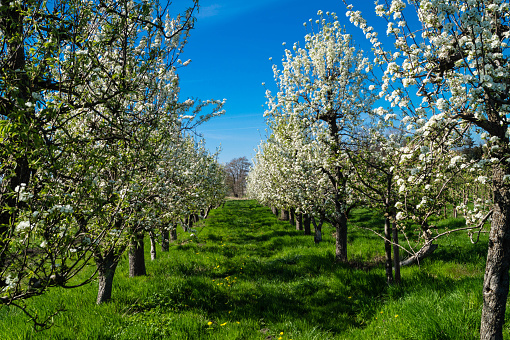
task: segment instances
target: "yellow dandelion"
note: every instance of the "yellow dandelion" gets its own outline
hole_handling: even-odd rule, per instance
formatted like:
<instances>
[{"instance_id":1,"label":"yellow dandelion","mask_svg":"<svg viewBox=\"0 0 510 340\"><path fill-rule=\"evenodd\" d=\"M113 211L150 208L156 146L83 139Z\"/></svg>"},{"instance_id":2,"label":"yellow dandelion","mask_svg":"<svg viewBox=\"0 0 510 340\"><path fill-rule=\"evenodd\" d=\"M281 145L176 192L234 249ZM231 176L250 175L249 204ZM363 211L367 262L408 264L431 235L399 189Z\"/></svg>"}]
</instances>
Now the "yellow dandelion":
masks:
<instances>
[{"instance_id":1,"label":"yellow dandelion","mask_svg":"<svg viewBox=\"0 0 510 340\"><path fill-rule=\"evenodd\" d=\"M285 332L280 332L280 335L283 335L284 333Z\"/></svg>"},{"instance_id":2,"label":"yellow dandelion","mask_svg":"<svg viewBox=\"0 0 510 340\"><path fill-rule=\"evenodd\" d=\"M235 323L240 324L240 322L238 321Z\"/></svg>"},{"instance_id":3,"label":"yellow dandelion","mask_svg":"<svg viewBox=\"0 0 510 340\"><path fill-rule=\"evenodd\" d=\"M351 299L351 296L349 296L348 299Z\"/></svg>"},{"instance_id":4,"label":"yellow dandelion","mask_svg":"<svg viewBox=\"0 0 510 340\"><path fill-rule=\"evenodd\" d=\"M382 314L383 312L384 311L379 312Z\"/></svg>"},{"instance_id":5,"label":"yellow dandelion","mask_svg":"<svg viewBox=\"0 0 510 340\"><path fill-rule=\"evenodd\" d=\"M226 322L221 324L220 325L220 326L224 326L228 323Z\"/></svg>"},{"instance_id":6,"label":"yellow dandelion","mask_svg":"<svg viewBox=\"0 0 510 340\"><path fill-rule=\"evenodd\" d=\"M395 315L395 318L399 316L397 315Z\"/></svg>"},{"instance_id":7,"label":"yellow dandelion","mask_svg":"<svg viewBox=\"0 0 510 340\"><path fill-rule=\"evenodd\" d=\"M214 323L210 321L206 324L209 326L210 326Z\"/></svg>"}]
</instances>

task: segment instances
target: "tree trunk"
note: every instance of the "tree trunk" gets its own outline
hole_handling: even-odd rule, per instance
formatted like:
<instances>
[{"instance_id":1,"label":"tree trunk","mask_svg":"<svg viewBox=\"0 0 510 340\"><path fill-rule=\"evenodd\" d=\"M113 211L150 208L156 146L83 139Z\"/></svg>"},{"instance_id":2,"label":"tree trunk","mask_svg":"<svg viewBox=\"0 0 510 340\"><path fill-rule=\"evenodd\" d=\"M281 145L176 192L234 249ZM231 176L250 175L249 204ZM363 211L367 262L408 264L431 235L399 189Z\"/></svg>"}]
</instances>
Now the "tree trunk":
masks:
<instances>
[{"instance_id":1,"label":"tree trunk","mask_svg":"<svg viewBox=\"0 0 510 340\"><path fill-rule=\"evenodd\" d=\"M288 210L282 209L281 210L280 220L284 221L288 221L289 219L289 214Z\"/></svg>"},{"instance_id":2,"label":"tree trunk","mask_svg":"<svg viewBox=\"0 0 510 340\"><path fill-rule=\"evenodd\" d=\"M393 283L392 259L391 252L392 251L391 246L391 242L392 232L390 220L388 216L385 218L384 231L384 235L385 237L384 244L386 259L385 267L386 271L386 277L388 285Z\"/></svg>"},{"instance_id":3,"label":"tree trunk","mask_svg":"<svg viewBox=\"0 0 510 340\"><path fill-rule=\"evenodd\" d=\"M504 182L504 176L510 172L506 163L493 166L494 202L486 266L483 287L483 304L480 333L480 338L484 340L489 339L503 339L502 330L505 319L506 304L509 290L510 243L510 191L508 186Z\"/></svg>"},{"instance_id":4,"label":"tree trunk","mask_svg":"<svg viewBox=\"0 0 510 340\"><path fill-rule=\"evenodd\" d=\"M400 266L405 266L414 264L419 262L429 256L437 249L438 245L436 244L428 244L420 249L415 255L405 260L400 262Z\"/></svg>"},{"instance_id":5,"label":"tree trunk","mask_svg":"<svg viewBox=\"0 0 510 340\"><path fill-rule=\"evenodd\" d=\"M174 224L172 228L170 230L170 241L173 242L177 241L177 225Z\"/></svg>"},{"instance_id":6,"label":"tree trunk","mask_svg":"<svg viewBox=\"0 0 510 340\"><path fill-rule=\"evenodd\" d=\"M310 216L309 214L303 214L303 221L304 231L304 235L311 235L311 231Z\"/></svg>"},{"instance_id":7,"label":"tree trunk","mask_svg":"<svg viewBox=\"0 0 510 340\"><path fill-rule=\"evenodd\" d=\"M193 227L194 218L193 215L189 215L188 220L187 218L187 223L184 229L186 233L187 232L190 231Z\"/></svg>"},{"instance_id":8,"label":"tree trunk","mask_svg":"<svg viewBox=\"0 0 510 340\"><path fill-rule=\"evenodd\" d=\"M128 253L129 265L129 276L133 277L146 275L146 272L144 256L144 232L137 232L135 234L130 242L129 255Z\"/></svg>"},{"instance_id":9,"label":"tree trunk","mask_svg":"<svg viewBox=\"0 0 510 340\"><path fill-rule=\"evenodd\" d=\"M393 222L392 230L393 234L393 244L394 266L394 279L396 284L400 284L401 280L400 267L400 259L398 241L398 230L396 224L396 222Z\"/></svg>"},{"instance_id":10,"label":"tree trunk","mask_svg":"<svg viewBox=\"0 0 510 340\"><path fill-rule=\"evenodd\" d=\"M168 252L169 250L169 234L170 234L169 230L165 229L164 228L161 232L161 248L162 252Z\"/></svg>"},{"instance_id":11,"label":"tree trunk","mask_svg":"<svg viewBox=\"0 0 510 340\"><path fill-rule=\"evenodd\" d=\"M296 230L302 231L303 229L303 215L301 213L297 213L296 215L295 213L295 220Z\"/></svg>"},{"instance_id":12,"label":"tree trunk","mask_svg":"<svg viewBox=\"0 0 510 340\"><path fill-rule=\"evenodd\" d=\"M208 206L205 210L203 216L203 218L204 220L208 218L210 212L213 208L212 206Z\"/></svg>"},{"instance_id":13,"label":"tree trunk","mask_svg":"<svg viewBox=\"0 0 510 340\"><path fill-rule=\"evenodd\" d=\"M292 207L289 211L289 223L293 226L295 226L296 225L295 220L295 209L293 208Z\"/></svg>"},{"instance_id":14,"label":"tree trunk","mask_svg":"<svg viewBox=\"0 0 510 340\"><path fill-rule=\"evenodd\" d=\"M30 166L30 159L35 147L33 140L29 134L13 134L8 138L12 138L11 142L16 144L15 151L12 155L14 161L12 165L2 164L4 174L11 174L0 180L0 236L0 270L4 270L7 261L6 256L9 246L9 234L16 212L17 200L15 195L3 195L3 193L12 192L23 183L29 186L32 170ZM3 65L2 70L2 86L9 82L18 88L17 99L22 103L31 97L29 88L31 84L27 72L25 72L26 62L24 38L24 16L23 11L17 9L4 0L1 4L2 10L0 17L0 30L3 34L3 40L7 48L3 47L2 54ZM7 118L25 126L35 126L33 120L35 113L25 107L26 113L22 112L6 99L7 104L3 102L1 115ZM13 75L14 79L8 75Z\"/></svg>"},{"instance_id":15,"label":"tree trunk","mask_svg":"<svg viewBox=\"0 0 510 340\"><path fill-rule=\"evenodd\" d=\"M314 242L317 244L321 242L322 240L322 229L323 219L321 215L318 225L316 221L315 222L315 217L311 217L311 220L314 226Z\"/></svg>"},{"instance_id":16,"label":"tree trunk","mask_svg":"<svg viewBox=\"0 0 510 340\"><path fill-rule=\"evenodd\" d=\"M156 236L155 234L152 230L149 232L150 238L151 249L150 250L151 260L155 260L156 258Z\"/></svg>"},{"instance_id":17,"label":"tree trunk","mask_svg":"<svg viewBox=\"0 0 510 340\"><path fill-rule=\"evenodd\" d=\"M335 244L336 242L335 253L335 261L340 262L347 262L347 219L344 213L340 213L339 219L335 221L336 237Z\"/></svg>"},{"instance_id":18,"label":"tree trunk","mask_svg":"<svg viewBox=\"0 0 510 340\"><path fill-rule=\"evenodd\" d=\"M277 216L278 216L278 210L275 206L271 206L271 210L274 215Z\"/></svg>"},{"instance_id":19,"label":"tree trunk","mask_svg":"<svg viewBox=\"0 0 510 340\"><path fill-rule=\"evenodd\" d=\"M116 268L118 263L118 258L115 256L113 248L104 257L98 256L95 257L95 260L98 271L98 293L96 303L101 304L110 300L112 295L113 280Z\"/></svg>"}]
</instances>

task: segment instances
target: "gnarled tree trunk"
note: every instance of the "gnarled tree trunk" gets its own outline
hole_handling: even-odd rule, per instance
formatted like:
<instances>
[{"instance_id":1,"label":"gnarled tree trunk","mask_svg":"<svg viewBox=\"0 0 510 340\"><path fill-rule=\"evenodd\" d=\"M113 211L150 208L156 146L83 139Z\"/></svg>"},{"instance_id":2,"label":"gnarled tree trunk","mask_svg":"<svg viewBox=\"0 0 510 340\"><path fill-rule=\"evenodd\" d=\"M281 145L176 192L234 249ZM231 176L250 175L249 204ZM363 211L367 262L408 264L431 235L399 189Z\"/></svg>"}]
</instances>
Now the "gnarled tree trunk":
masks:
<instances>
[{"instance_id":1,"label":"gnarled tree trunk","mask_svg":"<svg viewBox=\"0 0 510 340\"><path fill-rule=\"evenodd\" d=\"M510 188L504 182L504 176L510 173L509 165L505 164L499 164L494 166L493 170L494 202L486 266L483 287L483 304L480 333L480 338L484 340L492 339L503 340L502 329L504 324L507 299L509 291L510 242Z\"/></svg>"},{"instance_id":2,"label":"gnarled tree trunk","mask_svg":"<svg viewBox=\"0 0 510 340\"><path fill-rule=\"evenodd\" d=\"M280 220L284 221L288 221L289 219L289 211L284 209L281 209Z\"/></svg>"}]
</instances>

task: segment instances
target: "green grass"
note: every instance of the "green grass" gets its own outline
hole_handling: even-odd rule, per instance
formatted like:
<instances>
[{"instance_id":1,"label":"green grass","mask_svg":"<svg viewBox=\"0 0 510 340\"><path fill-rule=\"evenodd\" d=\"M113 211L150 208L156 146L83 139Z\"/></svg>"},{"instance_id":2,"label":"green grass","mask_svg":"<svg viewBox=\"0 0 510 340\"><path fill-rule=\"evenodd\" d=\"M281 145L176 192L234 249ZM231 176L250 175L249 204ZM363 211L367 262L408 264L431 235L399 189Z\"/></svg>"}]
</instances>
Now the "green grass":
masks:
<instances>
[{"instance_id":1,"label":"green grass","mask_svg":"<svg viewBox=\"0 0 510 340\"><path fill-rule=\"evenodd\" d=\"M159 252L157 261L147 260L147 277L127 278L127 260L123 259L114 278L113 302L99 306L95 305L97 286L93 284L72 290L54 289L47 294L27 301L28 308L45 314L62 305L68 310L53 317L54 327L42 332L35 332L25 316L18 309L0 308L0 339L295 339L477 339L482 305L481 294L488 236L484 235L479 243L473 246L465 234L451 235L439 240L439 249L419 266L402 268L403 283L399 286L388 286L385 282L382 260L384 245L379 237L354 225L369 227L381 231L383 220L365 210L356 210L350 221L348 253L351 265L334 263L334 230L328 224L323 227L324 241L318 245L313 244L313 236L305 236L285 222L278 221L269 210L252 201L227 201L224 208L212 211L208 220L198 226L197 239L191 239L188 234L179 233L179 243L173 245L168 253ZM439 223L440 228L456 226L461 220L448 219ZM504 335L510 336L507 326Z\"/></svg>"}]
</instances>

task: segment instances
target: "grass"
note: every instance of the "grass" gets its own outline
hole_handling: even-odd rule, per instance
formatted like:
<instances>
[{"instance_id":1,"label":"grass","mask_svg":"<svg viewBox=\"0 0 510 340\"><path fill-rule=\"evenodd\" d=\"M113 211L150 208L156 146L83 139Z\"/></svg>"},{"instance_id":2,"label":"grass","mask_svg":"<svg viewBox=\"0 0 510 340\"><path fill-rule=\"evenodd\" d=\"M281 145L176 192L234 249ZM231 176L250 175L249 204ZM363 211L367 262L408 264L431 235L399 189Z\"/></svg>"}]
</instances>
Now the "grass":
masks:
<instances>
[{"instance_id":1,"label":"grass","mask_svg":"<svg viewBox=\"0 0 510 340\"><path fill-rule=\"evenodd\" d=\"M452 235L438 240L440 245L432 257L423 261L420 266L402 268L403 283L399 286L388 286L385 281L382 259L384 247L380 237L353 225L382 229L382 220L365 210L358 210L350 220L348 253L351 262L365 265L334 264L334 230L328 224L323 227L324 241L318 245L313 244L313 238L293 229L288 222L278 221L267 208L259 206L255 201L237 200L227 202L224 207L211 212L210 218L198 226L197 240L184 233L179 234L179 243L173 245L168 253L159 252L157 261L147 261L147 277L127 278L127 258L120 263L114 282L113 301L100 306L94 305L98 286L94 284L70 290L53 289L45 295L27 301L27 307L45 314L62 305L68 310L54 317L54 326L43 332L35 332L25 316L18 309L0 308L0 339L295 339L477 339L482 305L481 293L488 237L483 234L480 243L472 245L465 234ZM456 218L439 222L439 228L451 227L462 222ZM505 336L510 336L510 329L505 327Z\"/></svg>"}]
</instances>

